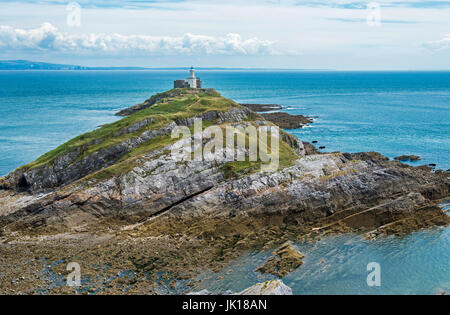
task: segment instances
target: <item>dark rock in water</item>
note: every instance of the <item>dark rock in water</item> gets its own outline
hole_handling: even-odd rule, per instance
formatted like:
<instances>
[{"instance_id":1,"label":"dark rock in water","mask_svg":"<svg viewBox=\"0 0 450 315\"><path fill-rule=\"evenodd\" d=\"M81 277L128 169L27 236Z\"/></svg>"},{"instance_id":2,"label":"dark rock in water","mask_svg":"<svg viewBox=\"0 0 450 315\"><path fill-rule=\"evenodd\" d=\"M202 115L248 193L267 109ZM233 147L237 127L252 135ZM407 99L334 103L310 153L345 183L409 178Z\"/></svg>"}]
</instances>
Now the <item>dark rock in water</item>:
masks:
<instances>
[{"instance_id":1,"label":"dark rock in water","mask_svg":"<svg viewBox=\"0 0 450 315\"><path fill-rule=\"evenodd\" d=\"M311 142L313 143L314 144L318 143L319 142L315 140Z\"/></svg>"},{"instance_id":2,"label":"dark rock in water","mask_svg":"<svg viewBox=\"0 0 450 315\"><path fill-rule=\"evenodd\" d=\"M305 256L300 253L295 249L292 246L289 242L286 242L271 254L275 256L270 257L266 262L255 270L264 273L275 275L281 278L285 276L303 264L303 260Z\"/></svg>"},{"instance_id":3,"label":"dark rock in water","mask_svg":"<svg viewBox=\"0 0 450 315\"><path fill-rule=\"evenodd\" d=\"M262 112L276 111L282 109L281 105L273 104L239 104L261 114L267 120L272 122L280 127L284 129L294 129L301 128L306 125L313 122L311 118L301 115L291 115L287 113L282 112L270 113L264 113Z\"/></svg>"},{"instance_id":4,"label":"dark rock in water","mask_svg":"<svg viewBox=\"0 0 450 315\"><path fill-rule=\"evenodd\" d=\"M269 113L261 114L265 119L272 122L277 125L281 128L286 129L294 129L301 128L306 125L313 122L311 118L301 115L291 115L287 113L281 112L275 113Z\"/></svg>"},{"instance_id":5,"label":"dark rock in water","mask_svg":"<svg viewBox=\"0 0 450 315\"><path fill-rule=\"evenodd\" d=\"M283 107L277 104L239 104L246 107L247 107L253 111L258 112L265 112L277 110L281 110L282 108Z\"/></svg>"},{"instance_id":6,"label":"dark rock in water","mask_svg":"<svg viewBox=\"0 0 450 315\"><path fill-rule=\"evenodd\" d=\"M421 160L421 158L420 156L412 155L402 155L394 158L395 160L404 161L412 161L410 162Z\"/></svg>"},{"instance_id":7,"label":"dark rock in water","mask_svg":"<svg viewBox=\"0 0 450 315\"><path fill-rule=\"evenodd\" d=\"M433 163L432 163L430 164L429 165L429 166L434 167L438 166L437 165Z\"/></svg>"},{"instance_id":8,"label":"dark rock in water","mask_svg":"<svg viewBox=\"0 0 450 315\"><path fill-rule=\"evenodd\" d=\"M327 147L323 146L320 146L319 149L325 149Z\"/></svg>"}]
</instances>

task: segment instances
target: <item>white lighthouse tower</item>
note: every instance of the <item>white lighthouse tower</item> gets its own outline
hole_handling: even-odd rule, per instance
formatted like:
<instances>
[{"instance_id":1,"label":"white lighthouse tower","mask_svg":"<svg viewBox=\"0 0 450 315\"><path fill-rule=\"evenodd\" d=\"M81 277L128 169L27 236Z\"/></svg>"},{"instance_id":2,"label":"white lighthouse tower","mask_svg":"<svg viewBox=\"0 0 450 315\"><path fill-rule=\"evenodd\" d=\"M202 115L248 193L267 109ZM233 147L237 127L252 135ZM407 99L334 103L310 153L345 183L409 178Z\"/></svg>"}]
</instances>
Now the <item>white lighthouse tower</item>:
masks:
<instances>
[{"instance_id":1,"label":"white lighthouse tower","mask_svg":"<svg viewBox=\"0 0 450 315\"><path fill-rule=\"evenodd\" d=\"M183 80L175 80L174 83L174 88L189 88L198 89L202 88L202 82L199 77L198 79L195 75L195 71L193 66L191 66L189 73L189 77Z\"/></svg>"},{"instance_id":2,"label":"white lighthouse tower","mask_svg":"<svg viewBox=\"0 0 450 315\"><path fill-rule=\"evenodd\" d=\"M195 76L195 71L193 67L194 66L191 66L190 71L190 75L186 80L190 87L191 88L197 88L197 80Z\"/></svg>"}]
</instances>

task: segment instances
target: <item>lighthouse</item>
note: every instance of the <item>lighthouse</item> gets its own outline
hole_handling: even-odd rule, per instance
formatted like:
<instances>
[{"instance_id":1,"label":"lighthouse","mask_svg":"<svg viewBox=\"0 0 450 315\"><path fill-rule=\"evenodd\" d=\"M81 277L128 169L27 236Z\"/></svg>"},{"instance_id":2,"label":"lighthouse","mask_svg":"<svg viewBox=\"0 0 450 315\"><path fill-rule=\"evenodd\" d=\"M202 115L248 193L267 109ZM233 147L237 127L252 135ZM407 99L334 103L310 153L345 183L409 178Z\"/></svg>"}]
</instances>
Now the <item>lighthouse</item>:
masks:
<instances>
[{"instance_id":1,"label":"lighthouse","mask_svg":"<svg viewBox=\"0 0 450 315\"><path fill-rule=\"evenodd\" d=\"M194 66L191 66L190 71L190 76L187 78L186 79L187 82L191 88L197 88L197 81L195 75L195 71L193 67Z\"/></svg>"},{"instance_id":2,"label":"lighthouse","mask_svg":"<svg viewBox=\"0 0 450 315\"><path fill-rule=\"evenodd\" d=\"M174 83L174 88L193 88L195 89L202 88L202 82L199 77L198 79L195 75L195 71L193 66L192 65L189 71L189 77L183 80L175 80Z\"/></svg>"}]
</instances>

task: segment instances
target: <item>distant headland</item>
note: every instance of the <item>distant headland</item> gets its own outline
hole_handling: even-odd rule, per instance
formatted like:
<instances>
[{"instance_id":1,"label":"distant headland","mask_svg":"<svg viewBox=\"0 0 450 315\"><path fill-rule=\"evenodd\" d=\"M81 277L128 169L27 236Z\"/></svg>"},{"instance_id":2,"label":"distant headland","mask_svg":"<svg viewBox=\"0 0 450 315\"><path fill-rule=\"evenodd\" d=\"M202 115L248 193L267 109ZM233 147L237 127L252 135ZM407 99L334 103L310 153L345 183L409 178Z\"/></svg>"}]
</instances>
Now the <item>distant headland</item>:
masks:
<instances>
[{"instance_id":1,"label":"distant headland","mask_svg":"<svg viewBox=\"0 0 450 315\"><path fill-rule=\"evenodd\" d=\"M190 67L132 67L128 66L106 67L94 67L75 65L61 64L23 60L0 60L0 70L188 70ZM263 71L267 70L292 71L323 71L328 69L299 69L277 68L246 68L232 67L228 68L224 67L197 67L197 69L206 70L244 70Z\"/></svg>"}]
</instances>

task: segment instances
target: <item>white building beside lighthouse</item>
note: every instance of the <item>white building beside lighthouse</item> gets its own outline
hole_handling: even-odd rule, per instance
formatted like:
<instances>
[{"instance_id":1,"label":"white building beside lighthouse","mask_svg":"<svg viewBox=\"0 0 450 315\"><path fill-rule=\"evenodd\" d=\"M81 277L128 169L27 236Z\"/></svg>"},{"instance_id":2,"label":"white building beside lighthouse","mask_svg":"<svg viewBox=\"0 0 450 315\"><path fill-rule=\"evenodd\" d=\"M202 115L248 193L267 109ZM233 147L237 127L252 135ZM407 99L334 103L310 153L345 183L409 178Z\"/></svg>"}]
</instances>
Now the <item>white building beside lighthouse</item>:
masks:
<instances>
[{"instance_id":1,"label":"white building beside lighthouse","mask_svg":"<svg viewBox=\"0 0 450 315\"><path fill-rule=\"evenodd\" d=\"M183 80L175 80L174 83L174 88L192 88L196 89L198 88L202 88L202 82L199 77L198 79L195 75L195 71L193 67L190 68L190 73L189 77Z\"/></svg>"}]
</instances>

